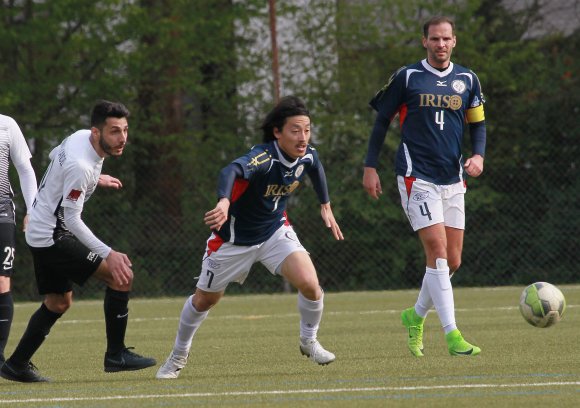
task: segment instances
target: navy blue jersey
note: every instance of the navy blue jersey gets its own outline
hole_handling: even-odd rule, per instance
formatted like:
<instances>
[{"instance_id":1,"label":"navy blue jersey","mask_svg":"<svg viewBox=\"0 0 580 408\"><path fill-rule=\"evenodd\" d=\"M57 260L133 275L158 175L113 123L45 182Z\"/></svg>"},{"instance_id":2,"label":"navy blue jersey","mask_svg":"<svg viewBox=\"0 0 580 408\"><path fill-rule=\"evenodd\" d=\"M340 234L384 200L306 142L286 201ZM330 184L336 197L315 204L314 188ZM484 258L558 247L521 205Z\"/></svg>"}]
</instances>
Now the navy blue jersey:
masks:
<instances>
[{"instance_id":1,"label":"navy blue jersey","mask_svg":"<svg viewBox=\"0 0 580 408\"><path fill-rule=\"evenodd\" d=\"M316 150L309 145L304 156L293 160L286 158L279 149L276 141L255 146L245 155L233 161L241 167L244 175L235 181L231 195L228 219L219 231L213 231L224 241L231 242L236 245L255 245L266 241L281 226L289 223L286 213L286 206L289 197L299 186L307 173L311 177L314 184L322 187L317 192L320 200L323 204L329 201L327 188L324 174L323 169Z\"/></svg>"},{"instance_id":2,"label":"navy blue jersey","mask_svg":"<svg viewBox=\"0 0 580 408\"><path fill-rule=\"evenodd\" d=\"M386 86L380 90L369 103L378 112L377 119L369 144L365 166L376 167L388 124L398 112L401 131L401 141L396 156L395 171L398 176L415 177L437 184L444 185L456 183L463 179L462 143L465 124L484 121L483 103L484 99L479 81L474 72L452 62L446 70L440 71L430 66L425 59L412 65L399 69L391 78Z\"/></svg>"}]
</instances>

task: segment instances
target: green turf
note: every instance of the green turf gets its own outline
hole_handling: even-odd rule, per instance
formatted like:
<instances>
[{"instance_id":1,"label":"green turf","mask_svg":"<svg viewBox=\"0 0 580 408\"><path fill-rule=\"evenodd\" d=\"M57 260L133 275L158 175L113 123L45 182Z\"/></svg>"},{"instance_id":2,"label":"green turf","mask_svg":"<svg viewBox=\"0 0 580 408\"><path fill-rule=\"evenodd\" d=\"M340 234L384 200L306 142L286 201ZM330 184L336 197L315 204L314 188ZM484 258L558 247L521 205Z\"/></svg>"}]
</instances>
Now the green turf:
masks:
<instances>
[{"instance_id":1,"label":"green turf","mask_svg":"<svg viewBox=\"0 0 580 408\"><path fill-rule=\"evenodd\" d=\"M400 311L414 303L417 291L326 293L325 312L319 336L322 344L337 355L337 361L322 368L300 355L298 348L298 318L295 295L226 296L210 314L194 340L189 362L178 380L154 380L156 368L126 373L104 374L102 364L105 341L101 302L79 300L57 324L33 360L43 375L50 377L53 383L27 385L0 380L0 407L131 407L252 406L381 407L385 406L460 407L578 406L580 399L580 355L578 345L580 321L580 286L561 286L569 304L563 320L554 327L543 329L531 327L519 314L518 304L521 287L455 289L457 322L466 339L482 348L481 356L467 358L449 356L437 316L431 312L425 324L425 358L413 358L406 348L406 334L400 322ZM184 298L168 299L135 299L131 301L127 345L136 346L136 352L156 357L160 364L170 352ZM15 308L15 322L7 351L11 352L37 304L23 303Z\"/></svg>"}]
</instances>

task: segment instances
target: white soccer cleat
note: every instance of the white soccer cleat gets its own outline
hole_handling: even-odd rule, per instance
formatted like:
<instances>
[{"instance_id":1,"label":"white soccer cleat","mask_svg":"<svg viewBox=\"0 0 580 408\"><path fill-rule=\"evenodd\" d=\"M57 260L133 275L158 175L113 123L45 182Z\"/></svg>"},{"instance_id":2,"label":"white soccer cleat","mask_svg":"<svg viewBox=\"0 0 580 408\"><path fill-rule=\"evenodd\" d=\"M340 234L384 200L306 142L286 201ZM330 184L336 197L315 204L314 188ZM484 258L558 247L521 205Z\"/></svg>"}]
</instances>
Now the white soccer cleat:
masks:
<instances>
[{"instance_id":1,"label":"white soccer cleat","mask_svg":"<svg viewBox=\"0 0 580 408\"><path fill-rule=\"evenodd\" d=\"M157 372L156 377L158 379L174 379L178 377L182 368L184 368L187 362L187 357L183 357L174 355L173 350L167 359L160 367Z\"/></svg>"},{"instance_id":2,"label":"white soccer cleat","mask_svg":"<svg viewBox=\"0 0 580 408\"><path fill-rule=\"evenodd\" d=\"M307 356L313 361L320 365L326 365L334 361L336 357L334 354L324 349L319 342L315 339L310 339L302 340L301 338L300 345L300 350L302 354Z\"/></svg>"}]
</instances>

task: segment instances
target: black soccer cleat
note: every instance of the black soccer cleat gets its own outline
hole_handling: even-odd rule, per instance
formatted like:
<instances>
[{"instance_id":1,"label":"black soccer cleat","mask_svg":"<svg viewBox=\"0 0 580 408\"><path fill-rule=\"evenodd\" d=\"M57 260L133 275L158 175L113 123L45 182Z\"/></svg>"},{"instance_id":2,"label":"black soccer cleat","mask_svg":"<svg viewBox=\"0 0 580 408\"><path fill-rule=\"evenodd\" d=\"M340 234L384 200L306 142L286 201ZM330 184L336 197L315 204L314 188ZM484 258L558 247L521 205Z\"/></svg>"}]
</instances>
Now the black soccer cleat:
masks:
<instances>
[{"instance_id":1,"label":"black soccer cleat","mask_svg":"<svg viewBox=\"0 0 580 408\"><path fill-rule=\"evenodd\" d=\"M154 366L157 364L155 359L141 356L129 350L134 349L132 347L127 347L114 354L106 353L104 360L104 371L107 372L132 371L138 370Z\"/></svg>"},{"instance_id":2,"label":"black soccer cleat","mask_svg":"<svg viewBox=\"0 0 580 408\"><path fill-rule=\"evenodd\" d=\"M30 362L22 369L18 369L13 366L10 362L6 361L0 369L0 377L9 380L13 381L26 383L41 382L49 382L51 379L41 376L36 366Z\"/></svg>"}]
</instances>

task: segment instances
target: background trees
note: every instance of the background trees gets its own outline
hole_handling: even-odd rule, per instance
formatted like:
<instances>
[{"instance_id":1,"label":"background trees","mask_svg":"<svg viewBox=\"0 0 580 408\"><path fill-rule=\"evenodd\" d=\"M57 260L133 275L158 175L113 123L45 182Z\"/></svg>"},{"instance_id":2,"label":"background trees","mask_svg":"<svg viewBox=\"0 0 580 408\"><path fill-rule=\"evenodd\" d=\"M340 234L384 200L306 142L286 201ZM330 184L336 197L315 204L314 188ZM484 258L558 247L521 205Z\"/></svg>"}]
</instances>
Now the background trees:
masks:
<instances>
[{"instance_id":1,"label":"background trees","mask_svg":"<svg viewBox=\"0 0 580 408\"><path fill-rule=\"evenodd\" d=\"M542 22L542 9L530 7L514 13L497 0L432 1L318 1L297 0L277 3L282 94L295 93L306 100L313 114L315 142L325 164L333 205L347 241L334 243L320 220L315 193L303 187L291 204L289 214L305 245L311 252L327 291L416 286L423 263L420 249L401 212L392 169L398 129L392 125L380 162L384 194L378 203L369 199L361 188L362 167L368 135L375 117L367 102L398 67L425 57L419 41L422 19L437 12L456 16L458 43L453 59L478 73L487 99L488 147L484 177L469 181L468 214L464 262L454 284L477 285L524 283L531 280L576 281L579 261L576 249L580 222L578 172L578 58L573 57L580 44L578 28L565 38L552 32L534 38L524 35L532 23ZM104 171L122 178L125 187L122 192L99 191L86 208L86 221L100 237L131 256L137 275L135 292L144 295L185 294L191 290L208 233L202 222L203 213L215 204L215 182L220 168L259 141L258 122L273 103L267 6L260 0L161 1L69 0L41 2L29 1L4 1L0 7L0 112L16 118L34 150L33 165L41 178L50 149L72 131L87 126L89 109L97 98L121 100L131 109L130 146L120 160L106 160ZM20 235L14 291L21 298L36 295L29 254ZM239 291L280 290L280 280L263 273L249 281ZM14 177L15 192L20 193Z\"/></svg>"}]
</instances>

